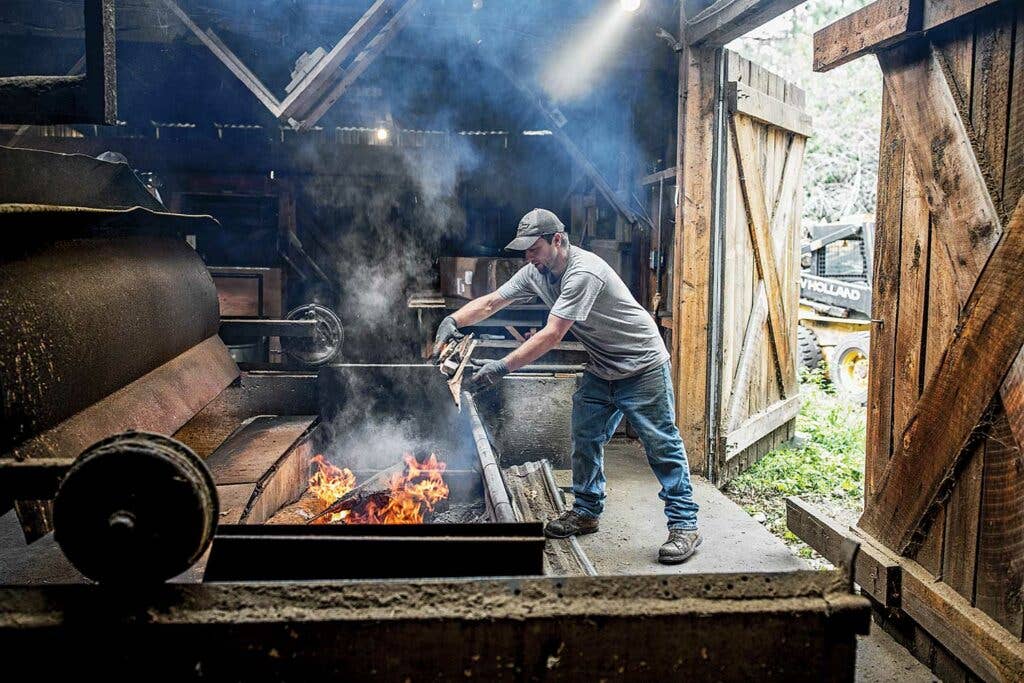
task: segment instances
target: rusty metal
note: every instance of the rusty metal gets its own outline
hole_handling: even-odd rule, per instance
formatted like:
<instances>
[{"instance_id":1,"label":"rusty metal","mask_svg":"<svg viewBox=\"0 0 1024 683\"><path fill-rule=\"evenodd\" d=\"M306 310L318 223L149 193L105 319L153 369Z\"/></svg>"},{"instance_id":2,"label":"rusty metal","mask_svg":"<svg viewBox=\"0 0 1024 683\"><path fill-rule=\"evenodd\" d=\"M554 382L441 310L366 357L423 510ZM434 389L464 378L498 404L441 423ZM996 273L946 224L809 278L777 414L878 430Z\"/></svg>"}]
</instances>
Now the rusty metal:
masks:
<instances>
[{"instance_id":1,"label":"rusty metal","mask_svg":"<svg viewBox=\"0 0 1024 683\"><path fill-rule=\"evenodd\" d=\"M0 146L0 204L17 204L102 209L127 209L139 207L155 211L165 211L163 205L154 198L128 164L105 161L83 154L67 154L31 149L22 149Z\"/></svg>"},{"instance_id":2,"label":"rusty metal","mask_svg":"<svg viewBox=\"0 0 1024 683\"><path fill-rule=\"evenodd\" d=\"M228 581L272 581L467 577L474 576L526 576L543 574L544 538L540 524L506 524L312 525L240 525L223 527L216 533L204 577L205 582Z\"/></svg>"},{"instance_id":3,"label":"rusty metal","mask_svg":"<svg viewBox=\"0 0 1024 683\"><path fill-rule=\"evenodd\" d=\"M23 76L0 78L0 123L53 125L51 124L115 124L117 113L115 51L115 0L84 0L85 54L86 74L61 76Z\"/></svg>"},{"instance_id":4,"label":"rusty metal","mask_svg":"<svg viewBox=\"0 0 1024 683\"><path fill-rule=\"evenodd\" d=\"M28 461L0 460L0 504L4 501L49 499L55 495L61 480L69 468L71 463L64 459L47 458Z\"/></svg>"},{"instance_id":5,"label":"rusty metal","mask_svg":"<svg viewBox=\"0 0 1024 683\"><path fill-rule=\"evenodd\" d=\"M176 235L209 219L162 214L145 208L111 209L149 196L132 175L110 164L101 167L109 175L79 177L80 188L68 191L70 197L90 201L97 206L0 204L0 213L12 237L0 258L0 381L0 458L74 458L92 443L129 427L170 433L177 430L237 376L237 368L216 336L218 321L216 292L199 256ZM56 202L72 183L68 170L92 168L96 161L15 150L0 150L0 158L16 160L15 168L38 160L41 169L66 169L53 175L62 181L44 192L37 183L18 183L7 167L0 163L4 199L43 199ZM20 500L16 506L27 539L34 540L52 529L47 500ZM115 185L106 201L97 186L109 181Z\"/></svg>"},{"instance_id":6,"label":"rusty metal","mask_svg":"<svg viewBox=\"0 0 1024 683\"><path fill-rule=\"evenodd\" d=\"M557 485L549 464L546 460L510 466L503 473L518 520L546 522L556 517L566 509L562 493ZM576 536L563 539L549 539L545 551L545 575L568 576L597 575L597 571L580 545Z\"/></svg>"},{"instance_id":7,"label":"rusty metal","mask_svg":"<svg viewBox=\"0 0 1024 683\"><path fill-rule=\"evenodd\" d=\"M30 455L21 448L24 441L54 427L216 335L219 322L215 289L201 259L187 244L168 238L98 238L55 241L26 250L8 249L0 259L0 355L5 361L0 367L0 382L5 388L0 416L0 451L21 459ZM73 457L81 451L58 452L50 445L48 456ZM22 227L16 218L7 224L14 232Z\"/></svg>"},{"instance_id":8,"label":"rusty metal","mask_svg":"<svg viewBox=\"0 0 1024 683\"><path fill-rule=\"evenodd\" d=\"M306 366L315 367L333 362L340 356L344 340L344 328L339 318L333 311L319 304L311 303L296 307L285 316L288 321L313 321L315 325L313 335L293 338L289 336L282 340L283 351L292 359Z\"/></svg>"},{"instance_id":9,"label":"rusty metal","mask_svg":"<svg viewBox=\"0 0 1024 683\"><path fill-rule=\"evenodd\" d=\"M218 520L218 502L213 478L201 459L185 445L163 435L140 432L125 432L100 441L79 456L63 478L55 499L53 514L56 540L67 558L83 575L96 581L138 584L164 581L191 567L205 552L211 541Z\"/></svg>"},{"instance_id":10,"label":"rusty metal","mask_svg":"<svg viewBox=\"0 0 1024 683\"><path fill-rule=\"evenodd\" d=\"M230 334L242 337L254 337L273 336L315 338L318 324L317 320L259 319L233 318L220 318L220 334Z\"/></svg>"}]
</instances>

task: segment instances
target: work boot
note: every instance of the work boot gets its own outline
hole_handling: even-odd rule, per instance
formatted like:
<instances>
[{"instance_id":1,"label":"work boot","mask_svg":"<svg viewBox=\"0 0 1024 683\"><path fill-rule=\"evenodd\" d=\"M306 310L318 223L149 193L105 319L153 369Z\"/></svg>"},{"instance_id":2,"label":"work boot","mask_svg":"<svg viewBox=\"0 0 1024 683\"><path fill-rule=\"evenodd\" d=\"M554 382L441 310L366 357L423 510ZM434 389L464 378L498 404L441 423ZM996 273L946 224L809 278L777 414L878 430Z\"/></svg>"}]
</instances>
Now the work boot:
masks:
<instances>
[{"instance_id":1,"label":"work boot","mask_svg":"<svg viewBox=\"0 0 1024 683\"><path fill-rule=\"evenodd\" d=\"M565 538L575 535L589 534L598 531L599 521L597 517L581 514L571 509L563 512L560 516L546 524L544 528L544 535L551 538Z\"/></svg>"},{"instance_id":2,"label":"work boot","mask_svg":"<svg viewBox=\"0 0 1024 683\"><path fill-rule=\"evenodd\" d=\"M659 562L663 564L680 564L690 557L701 543L702 539L697 530L675 529L670 529L668 539L659 549Z\"/></svg>"}]
</instances>

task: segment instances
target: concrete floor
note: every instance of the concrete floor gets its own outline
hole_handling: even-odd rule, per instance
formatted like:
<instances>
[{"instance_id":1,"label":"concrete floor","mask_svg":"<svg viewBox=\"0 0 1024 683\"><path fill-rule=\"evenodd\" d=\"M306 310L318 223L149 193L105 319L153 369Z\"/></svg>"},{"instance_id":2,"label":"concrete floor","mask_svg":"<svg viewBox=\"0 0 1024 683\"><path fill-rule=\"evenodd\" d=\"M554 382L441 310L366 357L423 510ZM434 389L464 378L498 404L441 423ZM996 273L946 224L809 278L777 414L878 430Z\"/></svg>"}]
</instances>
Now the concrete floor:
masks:
<instances>
[{"instance_id":1,"label":"concrete floor","mask_svg":"<svg viewBox=\"0 0 1024 683\"><path fill-rule=\"evenodd\" d=\"M581 545L600 574L662 574L788 571L805 568L803 561L792 554L785 545L706 480L694 478L694 497L700 507L699 526L704 540L691 559L680 565L670 566L657 563L657 550L667 537L662 501L658 497L659 485L649 467L641 445L637 440L615 438L605 449L605 471L607 479L607 499L600 532L580 538ZM561 487L571 483L571 471L558 470L555 477Z\"/></svg>"}]
</instances>

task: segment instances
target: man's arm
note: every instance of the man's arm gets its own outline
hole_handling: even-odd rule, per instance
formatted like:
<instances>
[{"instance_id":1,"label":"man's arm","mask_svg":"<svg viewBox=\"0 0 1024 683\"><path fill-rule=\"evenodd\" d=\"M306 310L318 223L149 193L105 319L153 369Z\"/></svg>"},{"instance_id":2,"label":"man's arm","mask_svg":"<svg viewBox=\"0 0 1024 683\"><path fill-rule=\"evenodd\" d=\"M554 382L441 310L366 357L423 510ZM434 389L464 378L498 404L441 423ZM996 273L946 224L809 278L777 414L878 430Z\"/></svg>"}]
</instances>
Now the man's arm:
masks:
<instances>
[{"instance_id":1,"label":"man's arm","mask_svg":"<svg viewBox=\"0 0 1024 683\"><path fill-rule=\"evenodd\" d=\"M549 315L547 324L538 332L533 335L503 359L507 366L509 372L513 372L534 361L556 346L564 337L572 325L573 321L560 318L554 315Z\"/></svg>"},{"instance_id":2,"label":"man's arm","mask_svg":"<svg viewBox=\"0 0 1024 683\"><path fill-rule=\"evenodd\" d=\"M451 316L459 328L475 324L491 316L511 304L513 302L499 296L496 291L472 300L456 311Z\"/></svg>"}]
</instances>

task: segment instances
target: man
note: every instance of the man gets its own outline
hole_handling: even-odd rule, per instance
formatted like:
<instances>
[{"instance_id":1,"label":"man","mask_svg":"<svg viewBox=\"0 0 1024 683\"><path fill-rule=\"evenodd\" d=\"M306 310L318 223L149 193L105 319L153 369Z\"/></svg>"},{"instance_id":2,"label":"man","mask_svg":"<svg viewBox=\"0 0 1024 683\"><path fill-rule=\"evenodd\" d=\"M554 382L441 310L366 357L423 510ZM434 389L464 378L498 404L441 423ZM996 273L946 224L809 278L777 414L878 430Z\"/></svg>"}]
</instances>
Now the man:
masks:
<instances>
[{"instance_id":1,"label":"man","mask_svg":"<svg viewBox=\"0 0 1024 683\"><path fill-rule=\"evenodd\" d=\"M520 220L516 237L506 249L524 251L528 263L495 292L473 300L442 321L436 334L436 348L459 335L458 328L477 323L509 305L537 296L551 309L546 326L505 357L483 365L463 387L473 393L492 386L504 376L532 362L557 345L570 329L588 352L590 361L572 401L573 451L572 458L574 506L544 527L546 536L557 538L597 532L605 498L603 448L625 415L641 437L650 466L660 483L670 535L659 551L659 562L675 565L688 559L702 540L697 530L697 505L693 499L687 458L675 421L673 392L670 378L669 355L651 316L640 306L616 272L597 255L570 244L562 222L550 211L535 208Z\"/></svg>"}]
</instances>

